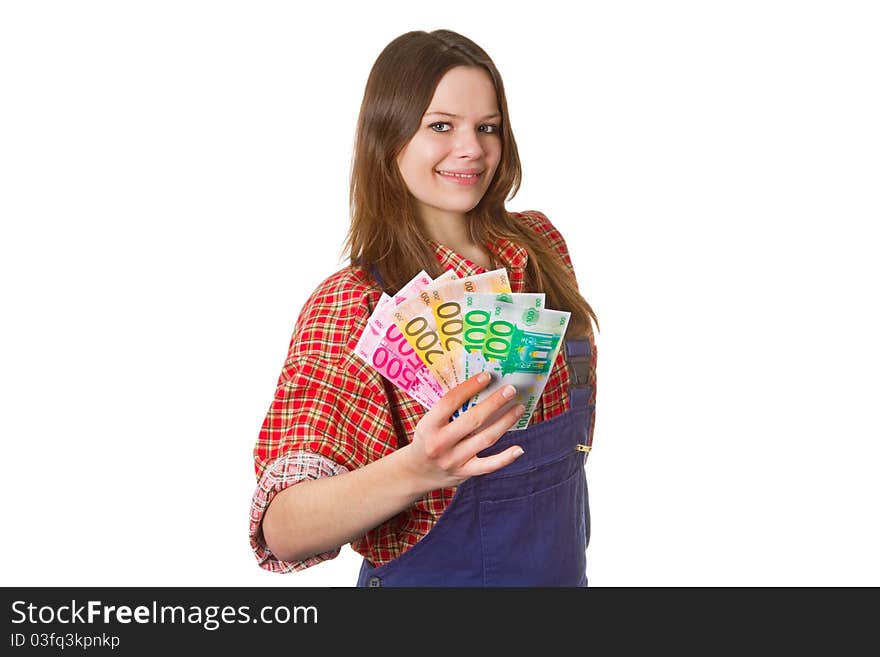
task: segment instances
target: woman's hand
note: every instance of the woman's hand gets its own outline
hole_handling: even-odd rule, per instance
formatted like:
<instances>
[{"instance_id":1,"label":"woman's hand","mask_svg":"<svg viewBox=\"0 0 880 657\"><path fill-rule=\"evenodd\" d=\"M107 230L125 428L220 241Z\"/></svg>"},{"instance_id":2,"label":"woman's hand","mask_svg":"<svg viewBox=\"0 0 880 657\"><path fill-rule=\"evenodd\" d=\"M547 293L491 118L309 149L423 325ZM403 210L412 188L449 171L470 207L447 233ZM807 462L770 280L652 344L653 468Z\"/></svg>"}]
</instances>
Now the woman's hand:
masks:
<instances>
[{"instance_id":1,"label":"woman's hand","mask_svg":"<svg viewBox=\"0 0 880 657\"><path fill-rule=\"evenodd\" d=\"M488 374L483 373L469 379L447 392L422 418L417 425L412 442L405 447L408 467L426 491L455 486L473 476L493 472L512 462L524 452L519 446L512 446L499 454L478 458L476 454L492 445L517 422L525 408L521 405L508 409L492 423L485 422L514 399L515 389L511 386L504 386L490 396L449 422L453 413L488 384L491 378Z\"/></svg>"}]
</instances>

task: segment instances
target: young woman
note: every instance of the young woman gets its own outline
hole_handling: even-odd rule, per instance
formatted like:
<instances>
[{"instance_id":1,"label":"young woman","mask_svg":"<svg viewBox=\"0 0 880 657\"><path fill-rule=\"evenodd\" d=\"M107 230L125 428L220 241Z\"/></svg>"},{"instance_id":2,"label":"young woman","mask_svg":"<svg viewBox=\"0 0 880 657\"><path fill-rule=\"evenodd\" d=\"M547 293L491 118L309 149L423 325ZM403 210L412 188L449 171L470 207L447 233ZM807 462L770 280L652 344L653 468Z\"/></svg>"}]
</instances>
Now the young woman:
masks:
<instances>
[{"instance_id":1,"label":"young woman","mask_svg":"<svg viewBox=\"0 0 880 657\"><path fill-rule=\"evenodd\" d=\"M564 238L541 212L507 212L503 201L517 192L522 175L501 77L488 55L471 40L449 30L406 32L381 52L369 75L359 117L351 181L351 224L345 246L351 263L322 282L302 307L272 402L254 451L257 480L250 518L250 540L260 566L274 572L296 571L336 556L345 543L364 556L358 586L585 586L589 515L584 463L592 441L595 388L594 312L579 292ZM475 376L452 389L429 411L377 374L356 355L354 349L383 289L392 295L422 269L434 278L450 268L461 277L505 267L513 292L545 292L547 308L571 311L566 339L526 430L509 431L520 412L500 389L450 422L455 409L488 384Z\"/></svg>"}]
</instances>

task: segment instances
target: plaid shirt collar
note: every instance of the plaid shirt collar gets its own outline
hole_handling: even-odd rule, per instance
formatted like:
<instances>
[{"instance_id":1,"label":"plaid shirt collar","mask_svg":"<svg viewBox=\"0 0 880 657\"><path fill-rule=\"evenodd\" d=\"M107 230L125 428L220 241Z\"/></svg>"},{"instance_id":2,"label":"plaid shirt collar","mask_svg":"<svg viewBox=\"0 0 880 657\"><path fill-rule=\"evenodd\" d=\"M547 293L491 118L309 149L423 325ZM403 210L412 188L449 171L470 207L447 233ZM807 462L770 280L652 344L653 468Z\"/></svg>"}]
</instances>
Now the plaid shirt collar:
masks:
<instances>
[{"instance_id":1,"label":"plaid shirt collar","mask_svg":"<svg viewBox=\"0 0 880 657\"><path fill-rule=\"evenodd\" d=\"M494 260L507 269L512 292L523 292L524 274L528 260L528 251L520 245L500 237L495 243L486 243L486 247L493 256ZM461 277L484 273L485 269L457 253L448 247L430 238L428 242L434 249L438 261L444 269L451 269Z\"/></svg>"}]
</instances>

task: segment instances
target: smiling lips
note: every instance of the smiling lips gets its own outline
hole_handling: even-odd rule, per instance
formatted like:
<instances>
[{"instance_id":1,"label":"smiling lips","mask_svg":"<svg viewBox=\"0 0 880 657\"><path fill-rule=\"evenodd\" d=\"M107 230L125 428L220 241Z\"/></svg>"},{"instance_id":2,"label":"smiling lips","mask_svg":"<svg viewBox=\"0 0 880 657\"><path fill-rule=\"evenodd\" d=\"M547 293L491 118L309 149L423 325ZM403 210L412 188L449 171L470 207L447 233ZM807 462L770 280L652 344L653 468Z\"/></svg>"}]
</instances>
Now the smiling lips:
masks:
<instances>
[{"instance_id":1,"label":"smiling lips","mask_svg":"<svg viewBox=\"0 0 880 657\"><path fill-rule=\"evenodd\" d=\"M481 177L483 171L478 169L466 169L462 170L454 171L437 170L436 172L442 177L456 184L463 185L471 185L476 183Z\"/></svg>"}]
</instances>

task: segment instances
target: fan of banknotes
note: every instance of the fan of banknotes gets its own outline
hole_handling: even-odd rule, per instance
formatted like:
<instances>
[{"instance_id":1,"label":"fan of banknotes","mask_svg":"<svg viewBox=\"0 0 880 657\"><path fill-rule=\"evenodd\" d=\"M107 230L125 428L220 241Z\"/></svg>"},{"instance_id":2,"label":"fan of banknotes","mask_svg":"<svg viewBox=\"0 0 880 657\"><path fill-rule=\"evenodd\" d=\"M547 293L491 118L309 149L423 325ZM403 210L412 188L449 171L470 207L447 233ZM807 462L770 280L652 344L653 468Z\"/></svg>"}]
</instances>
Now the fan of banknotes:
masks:
<instances>
[{"instance_id":1,"label":"fan of banknotes","mask_svg":"<svg viewBox=\"0 0 880 657\"><path fill-rule=\"evenodd\" d=\"M545 294L512 293L506 270L502 268L460 279L451 269L433 280L422 270L393 297L383 293L367 323L356 347L356 355L428 410L448 391L481 371L492 374L492 382L455 412L456 416L506 384L512 384L517 390L516 399L526 408L511 430L526 429L562 344L571 313L544 308Z\"/></svg>"}]
</instances>

